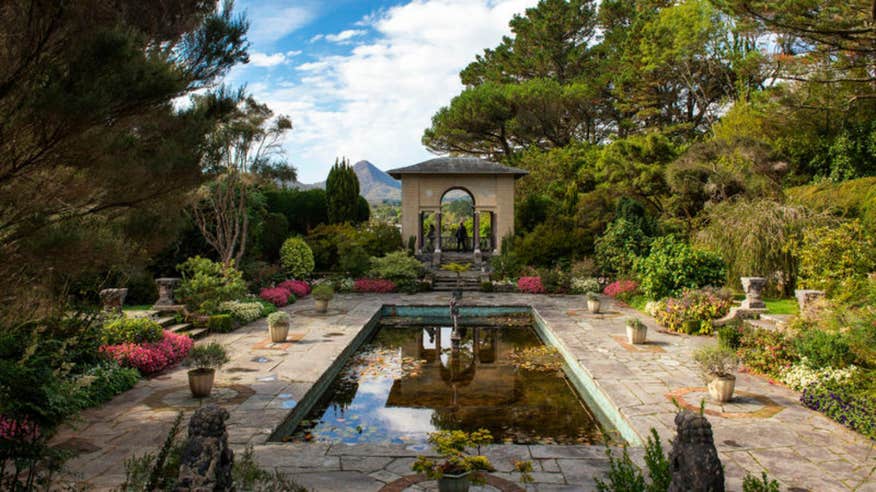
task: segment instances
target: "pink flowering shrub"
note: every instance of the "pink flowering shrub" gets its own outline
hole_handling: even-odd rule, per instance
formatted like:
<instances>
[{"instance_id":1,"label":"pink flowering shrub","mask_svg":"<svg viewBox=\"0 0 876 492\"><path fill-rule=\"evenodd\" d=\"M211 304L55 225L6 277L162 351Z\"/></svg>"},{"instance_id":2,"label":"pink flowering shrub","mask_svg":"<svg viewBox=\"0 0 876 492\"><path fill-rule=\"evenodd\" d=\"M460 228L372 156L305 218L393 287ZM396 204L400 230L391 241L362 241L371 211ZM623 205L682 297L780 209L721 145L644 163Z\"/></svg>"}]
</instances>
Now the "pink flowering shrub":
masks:
<instances>
[{"instance_id":1,"label":"pink flowering shrub","mask_svg":"<svg viewBox=\"0 0 876 492\"><path fill-rule=\"evenodd\" d=\"M13 418L0 415L0 440L13 441L33 441L39 438L40 433L39 426L28 419L18 420Z\"/></svg>"},{"instance_id":2,"label":"pink flowering shrub","mask_svg":"<svg viewBox=\"0 0 876 492\"><path fill-rule=\"evenodd\" d=\"M623 299L634 293L638 289L639 285L638 283L632 280L618 280L606 286L603 292L606 295Z\"/></svg>"},{"instance_id":3,"label":"pink flowering shrub","mask_svg":"<svg viewBox=\"0 0 876 492\"><path fill-rule=\"evenodd\" d=\"M292 294L291 290L281 287L275 287L271 288L262 288L259 294L260 298L273 304L278 307L282 307L287 305Z\"/></svg>"},{"instance_id":4,"label":"pink flowering shrub","mask_svg":"<svg viewBox=\"0 0 876 492\"><path fill-rule=\"evenodd\" d=\"M287 280L277 285L278 288L283 288L288 290L298 298L302 298L306 296L311 293L311 288L309 284L305 281L299 280Z\"/></svg>"},{"instance_id":5,"label":"pink flowering shrub","mask_svg":"<svg viewBox=\"0 0 876 492\"><path fill-rule=\"evenodd\" d=\"M103 345L98 350L123 366L136 368L144 375L156 373L184 359L193 346L193 342L188 336L176 334L165 330L162 341L142 344L126 343L114 345Z\"/></svg>"},{"instance_id":6,"label":"pink flowering shrub","mask_svg":"<svg viewBox=\"0 0 876 492\"><path fill-rule=\"evenodd\" d=\"M353 291L361 293L388 293L393 292L396 288L395 283L390 280L382 279L358 279L354 281Z\"/></svg>"},{"instance_id":7,"label":"pink flowering shrub","mask_svg":"<svg viewBox=\"0 0 876 492\"><path fill-rule=\"evenodd\" d=\"M534 294L541 294L546 292L542 282L541 278L537 276L527 276L518 278L517 287L520 292Z\"/></svg>"}]
</instances>

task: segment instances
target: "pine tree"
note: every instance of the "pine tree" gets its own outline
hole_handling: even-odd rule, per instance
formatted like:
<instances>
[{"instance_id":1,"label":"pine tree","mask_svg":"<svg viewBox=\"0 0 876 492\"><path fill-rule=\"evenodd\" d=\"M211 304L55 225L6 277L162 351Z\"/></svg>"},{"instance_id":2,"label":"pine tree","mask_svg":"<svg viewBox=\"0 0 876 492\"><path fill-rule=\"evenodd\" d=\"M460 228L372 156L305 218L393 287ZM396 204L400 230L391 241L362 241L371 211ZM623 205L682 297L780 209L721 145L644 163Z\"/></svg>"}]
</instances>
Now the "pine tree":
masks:
<instances>
[{"instance_id":1,"label":"pine tree","mask_svg":"<svg viewBox=\"0 0 876 492\"><path fill-rule=\"evenodd\" d=\"M326 195L329 223L357 222L359 187L359 181L348 159L344 158L335 162L328 176L326 183Z\"/></svg>"}]
</instances>

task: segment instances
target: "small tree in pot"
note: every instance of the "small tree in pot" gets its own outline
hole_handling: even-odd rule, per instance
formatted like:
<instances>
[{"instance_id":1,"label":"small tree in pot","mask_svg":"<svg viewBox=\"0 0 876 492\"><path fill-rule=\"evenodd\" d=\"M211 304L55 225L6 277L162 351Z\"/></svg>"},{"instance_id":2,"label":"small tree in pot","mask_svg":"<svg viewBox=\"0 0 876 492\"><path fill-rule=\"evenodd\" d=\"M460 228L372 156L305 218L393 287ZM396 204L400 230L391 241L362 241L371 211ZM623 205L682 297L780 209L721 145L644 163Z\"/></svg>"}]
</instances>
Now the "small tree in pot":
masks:
<instances>
[{"instance_id":1,"label":"small tree in pot","mask_svg":"<svg viewBox=\"0 0 876 492\"><path fill-rule=\"evenodd\" d=\"M735 387L735 378L734 372L738 364L738 359L733 351L716 344L700 348L694 354L694 359L700 367L708 387L711 398L717 402L726 402L731 400Z\"/></svg>"},{"instance_id":2,"label":"small tree in pot","mask_svg":"<svg viewBox=\"0 0 876 492\"><path fill-rule=\"evenodd\" d=\"M412 470L427 475L430 479L438 480L439 492L463 492L468 490L471 483L483 483L484 479L480 474L471 472L486 471L495 471L488 458L480 454L480 446L492 443L492 436L488 430L481 429L471 433L460 431L440 431L429 434L429 441L444 461L436 462L424 456L419 456L412 466ZM468 449L475 449L477 454L473 455L468 454Z\"/></svg>"},{"instance_id":3,"label":"small tree in pot","mask_svg":"<svg viewBox=\"0 0 876 492\"><path fill-rule=\"evenodd\" d=\"M291 318L286 312L280 311L269 314L267 319L271 340L274 343L282 343L286 341L288 334Z\"/></svg>"},{"instance_id":4,"label":"small tree in pot","mask_svg":"<svg viewBox=\"0 0 876 492\"><path fill-rule=\"evenodd\" d=\"M209 397L214 383L215 371L230 360L223 346L215 342L210 343L193 347L189 353L189 365L193 367L188 373L189 386L193 397L198 398Z\"/></svg>"},{"instance_id":5,"label":"small tree in pot","mask_svg":"<svg viewBox=\"0 0 876 492\"><path fill-rule=\"evenodd\" d=\"M629 344L644 344L646 340L647 330L647 326L642 321L637 318L629 318L626 322L626 333Z\"/></svg>"},{"instance_id":6,"label":"small tree in pot","mask_svg":"<svg viewBox=\"0 0 876 492\"><path fill-rule=\"evenodd\" d=\"M599 312L601 304L600 298L598 293L590 291L586 293L587 308L589 312L595 314Z\"/></svg>"},{"instance_id":7,"label":"small tree in pot","mask_svg":"<svg viewBox=\"0 0 876 492\"><path fill-rule=\"evenodd\" d=\"M334 290L330 284L326 283L321 283L313 288L312 295L315 300L316 308L317 312L322 313L327 312L329 303L333 298L335 294Z\"/></svg>"}]
</instances>

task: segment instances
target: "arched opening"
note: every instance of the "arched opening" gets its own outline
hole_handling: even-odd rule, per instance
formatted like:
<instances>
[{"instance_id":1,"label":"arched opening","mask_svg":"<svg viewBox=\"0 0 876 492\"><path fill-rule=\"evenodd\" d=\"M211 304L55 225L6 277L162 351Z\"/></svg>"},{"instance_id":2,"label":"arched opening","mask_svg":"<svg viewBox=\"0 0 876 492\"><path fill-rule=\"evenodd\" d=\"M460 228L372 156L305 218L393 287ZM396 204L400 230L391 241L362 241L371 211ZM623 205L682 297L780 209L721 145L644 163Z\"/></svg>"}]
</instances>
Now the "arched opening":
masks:
<instances>
[{"instance_id":1,"label":"arched opening","mask_svg":"<svg viewBox=\"0 0 876 492\"><path fill-rule=\"evenodd\" d=\"M442 250L447 251L468 252L474 250L473 240L475 201L473 195L466 189L460 187L447 190L443 195L440 202L441 220Z\"/></svg>"}]
</instances>

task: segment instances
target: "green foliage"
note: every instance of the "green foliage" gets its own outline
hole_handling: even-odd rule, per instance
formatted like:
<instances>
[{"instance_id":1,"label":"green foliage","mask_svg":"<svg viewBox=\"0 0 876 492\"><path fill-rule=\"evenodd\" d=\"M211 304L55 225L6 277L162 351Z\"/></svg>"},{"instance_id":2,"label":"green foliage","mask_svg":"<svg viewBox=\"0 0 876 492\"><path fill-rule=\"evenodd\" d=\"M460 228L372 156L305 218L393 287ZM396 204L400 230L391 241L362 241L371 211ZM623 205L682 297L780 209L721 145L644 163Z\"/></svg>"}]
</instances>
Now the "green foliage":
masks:
<instances>
[{"instance_id":1,"label":"green foliage","mask_svg":"<svg viewBox=\"0 0 876 492\"><path fill-rule=\"evenodd\" d=\"M737 353L747 368L757 373L779 378L782 370L798 359L793 342L786 334L780 332L756 328L747 327L742 329L742 335Z\"/></svg>"},{"instance_id":2,"label":"green foliage","mask_svg":"<svg viewBox=\"0 0 876 492\"><path fill-rule=\"evenodd\" d=\"M328 221L333 224L346 222L355 223L359 221L359 181L352 167L346 159L336 160L328 175L326 182L326 193Z\"/></svg>"},{"instance_id":3,"label":"green foliage","mask_svg":"<svg viewBox=\"0 0 876 492\"><path fill-rule=\"evenodd\" d=\"M194 346L189 353L188 357L191 365L197 369L216 369L220 368L230 360L224 347L220 344L216 342L211 342L206 344L199 344Z\"/></svg>"},{"instance_id":4,"label":"green foliage","mask_svg":"<svg viewBox=\"0 0 876 492\"><path fill-rule=\"evenodd\" d=\"M649 239L638 225L623 218L619 218L609 224L602 236L595 240L595 259L604 272L622 276L632 273L636 257L647 256Z\"/></svg>"},{"instance_id":5,"label":"green foliage","mask_svg":"<svg viewBox=\"0 0 876 492\"><path fill-rule=\"evenodd\" d=\"M615 458L611 450L606 450L610 467L605 476L605 481L596 477L597 490L601 492L667 492L671 480L670 463L662 447L660 438L655 429L652 428L645 444L645 461L648 471L648 480L630 458L626 446L623 447L621 459Z\"/></svg>"},{"instance_id":6,"label":"green foliage","mask_svg":"<svg viewBox=\"0 0 876 492\"><path fill-rule=\"evenodd\" d=\"M495 287L492 281L482 281L480 284L480 291L486 293L491 293L495 291Z\"/></svg>"},{"instance_id":7,"label":"green foliage","mask_svg":"<svg viewBox=\"0 0 876 492\"><path fill-rule=\"evenodd\" d=\"M838 183L824 182L812 185L795 187L786 189L789 201L793 203L804 205L818 211L827 211L849 219L858 218L867 230L876 230L876 177L869 177Z\"/></svg>"},{"instance_id":8,"label":"green foliage","mask_svg":"<svg viewBox=\"0 0 876 492\"><path fill-rule=\"evenodd\" d=\"M213 313L219 311L219 306L222 302L238 299L246 293L246 286L241 273L232 266L227 266L196 255L177 266L182 275L182 281L175 293L189 308L204 313Z\"/></svg>"},{"instance_id":9,"label":"green foliage","mask_svg":"<svg viewBox=\"0 0 876 492\"><path fill-rule=\"evenodd\" d=\"M750 474L746 475L743 480L743 492L780 492L779 483L775 480L771 480L768 476L767 472L762 472L761 477L756 477Z\"/></svg>"},{"instance_id":10,"label":"green foliage","mask_svg":"<svg viewBox=\"0 0 876 492\"><path fill-rule=\"evenodd\" d=\"M280 251L281 263L288 275L295 279L307 279L313 271L315 267L314 255L307 243L302 239L298 237L290 237L284 242Z\"/></svg>"},{"instance_id":11,"label":"green foliage","mask_svg":"<svg viewBox=\"0 0 876 492\"><path fill-rule=\"evenodd\" d=\"M260 249L263 256L270 261L275 261L279 259L279 252L285 239L289 236L289 222L286 216L280 213L272 212L266 215L262 225L261 234Z\"/></svg>"},{"instance_id":12,"label":"green foliage","mask_svg":"<svg viewBox=\"0 0 876 492\"><path fill-rule=\"evenodd\" d=\"M267 322L269 326L287 326L291 323L291 318L288 313L281 311L277 311L267 316Z\"/></svg>"},{"instance_id":13,"label":"green foliage","mask_svg":"<svg viewBox=\"0 0 876 492\"><path fill-rule=\"evenodd\" d=\"M370 205L366 199L360 195L357 200L356 217L354 223L367 223L369 220L371 215L370 210Z\"/></svg>"},{"instance_id":14,"label":"green foliage","mask_svg":"<svg viewBox=\"0 0 876 492\"><path fill-rule=\"evenodd\" d=\"M571 278L568 272L568 269L560 268L554 268L550 269L540 269L538 273L545 291L552 294L563 294L568 293L571 289Z\"/></svg>"},{"instance_id":15,"label":"green foliage","mask_svg":"<svg viewBox=\"0 0 876 492\"><path fill-rule=\"evenodd\" d=\"M684 288L694 289L709 286L718 286L724 283L725 275L725 266L720 257L711 252L695 248L671 236L664 236L653 240L650 253L647 257L636 259L635 269L641 280L640 286L645 295L653 299L658 299L678 293Z\"/></svg>"},{"instance_id":16,"label":"green foliage","mask_svg":"<svg viewBox=\"0 0 876 492\"><path fill-rule=\"evenodd\" d=\"M267 316L278 311L278 308L272 303L261 299L257 299L252 302L257 302L261 305L262 309L261 314L263 316Z\"/></svg>"},{"instance_id":17,"label":"green foliage","mask_svg":"<svg viewBox=\"0 0 876 492\"><path fill-rule=\"evenodd\" d=\"M184 413L180 412L171 427L157 455L151 453L147 453L141 456L133 456L125 460L125 480L121 487L122 491L159 490L173 490L176 483L179 464L183 447L176 442L178 437Z\"/></svg>"},{"instance_id":18,"label":"green foliage","mask_svg":"<svg viewBox=\"0 0 876 492\"><path fill-rule=\"evenodd\" d=\"M486 456L480 455L480 446L492 443L492 435L484 428L470 433L458 430L450 431L441 431L430 433L429 440L438 455L444 460L440 463L436 463L430 459L420 455L412 466L412 470L425 474L432 479L439 479L445 474L460 474L466 472L479 470L486 471L495 471ZM468 449L476 449L476 455L468 455ZM473 479L477 480L480 477L474 476Z\"/></svg>"},{"instance_id":19,"label":"green foliage","mask_svg":"<svg viewBox=\"0 0 876 492\"><path fill-rule=\"evenodd\" d=\"M808 365L813 369L828 368L844 368L856 362L856 357L852 350L848 334L840 332L832 333L815 328L802 331L794 340L794 344L797 354L801 357L805 357Z\"/></svg>"},{"instance_id":20,"label":"green foliage","mask_svg":"<svg viewBox=\"0 0 876 492\"><path fill-rule=\"evenodd\" d=\"M537 267L550 267L556 265L559 261L577 257L582 245L589 242L586 230L575 227L571 224L562 224L555 221L549 221L538 225L530 232L514 239L513 252L522 264Z\"/></svg>"},{"instance_id":21,"label":"green foliage","mask_svg":"<svg viewBox=\"0 0 876 492\"><path fill-rule=\"evenodd\" d=\"M328 222L326 190L319 189L305 190L284 189L266 192L266 207L269 212L283 214L287 219L290 232L303 235L320 225Z\"/></svg>"},{"instance_id":22,"label":"green foliage","mask_svg":"<svg viewBox=\"0 0 876 492\"><path fill-rule=\"evenodd\" d=\"M77 382L80 388L78 397L83 408L97 406L134 387L141 377L138 369L122 367L114 361L104 361L86 370Z\"/></svg>"},{"instance_id":23,"label":"green foliage","mask_svg":"<svg viewBox=\"0 0 876 492\"><path fill-rule=\"evenodd\" d=\"M876 269L876 241L858 220L843 223L838 227L818 227L805 230L797 252L800 259L800 286L806 288L825 290L831 294L845 282L863 278Z\"/></svg>"},{"instance_id":24,"label":"green foliage","mask_svg":"<svg viewBox=\"0 0 876 492\"><path fill-rule=\"evenodd\" d=\"M344 223L342 224L323 225L313 229L305 239L312 249L317 268L321 271L335 271L357 276L354 272L362 268L361 257L351 258L345 258L349 255L360 255L360 248L369 256L381 257L387 254L401 249L402 243L400 231L390 224L380 223L362 225L357 227Z\"/></svg>"},{"instance_id":25,"label":"green foliage","mask_svg":"<svg viewBox=\"0 0 876 492\"><path fill-rule=\"evenodd\" d=\"M254 321L264 316L263 309L264 304L256 301L247 302L239 301L227 301L219 305L220 310L229 314L235 320L244 324ZM276 309L272 303L266 303L268 304Z\"/></svg>"},{"instance_id":26,"label":"green foliage","mask_svg":"<svg viewBox=\"0 0 876 492\"><path fill-rule=\"evenodd\" d=\"M655 313L655 317L659 323L671 331L680 333L706 335L712 333L712 321L726 315L731 306L730 300L707 290L695 290L685 289L680 297L666 299L661 309Z\"/></svg>"},{"instance_id":27,"label":"green foliage","mask_svg":"<svg viewBox=\"0 0 876 492\"><path fill-rule=\"evenodd\" d=\"M730 350L737 350L740 345L742 337L742 331L738 324L728 324L717 329L717 335L718 343L720 346Z\"/></svg>"},{"instance_id":28,"label":"green foliage","mask_svg":"<svg viewBox=\"0 0 876 492\"><path fill-rule=\"evenodd\" d=\"M724 347L719 344L714 344L701 347L694 352L693 357L695 361L699 366L702 372L704 377L707 381L715 377L731 376L738 365L738 359L735 353L731 350Z\"/></svg>"},{"instance_id":29,"label":"green foliage","mask_svg":"<svg viewBox=\"0 0 876 492\"><path fill-rule=\"evenodd\" d=\"M103 326L101 337L102 343L112 345L126 343L133 343L137 344L161 341L163 334L163 329L159 324L146 317L139 318L120 318L109 322Z\"/></svg>"},{"instance_id":30,"label":"green foliage","mask_svg":"<svg viewBox=\"0 0 876 492\"><path fill-rule=\"evenodd\" d=\"M215 315L210 315L207 321L207 328L212 333L228 333L234 330L234 320L230 314L217 314ZM224 305L224 302L220 307Z\"/></svg>"},{"instance_id":31,"label":"green foliage","mask_svg":"<svg viewBox=\"0 0 876 492\"><path fill-rule=\"evenodd\" d=\"M365 248L354 243L346 243L338 246L339 258L337 269L344 274L357 278L361 277L370 269L371 260L369 255Z\"/></svg>"},{"instance_id":32,"label":"green foliage","mask_svg":"<svg viewBox=\"0 0 876 492\"><path fill-rule=\"evenodd\" d=\"M312 291L312 295L315 300L326 301L330 301L334 298L335 292L332 286L329 282L324 282L315 286Z\"/></svg>"},{"instance_id":33,"label":"green foliage","mask_svg":"<svg viewBox=\"0 0 876 492\"><path fill-rule=\"evenodd\" d=\"M650 481L647 490L649 492L664 492L668 490L671 482L671 473L669 460L663 450L660 438L655 429L652 428L645 447L645 461Z\"/></svg>"},{"instance_id":34,"label":"green foliage","mask_svg":"<svg viewBox=\"0 0 876 492\"><path fill-rule=\"evenodd\" d=\"M376 278L391 280L400 286L406 283L410 283L416 281L419 277L423 268L421 262L415 258L407 255L406 251L398 251L388 254L381 258L372 258L371 263L370 275Z\"/></svg>"}]
</instances>

